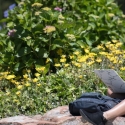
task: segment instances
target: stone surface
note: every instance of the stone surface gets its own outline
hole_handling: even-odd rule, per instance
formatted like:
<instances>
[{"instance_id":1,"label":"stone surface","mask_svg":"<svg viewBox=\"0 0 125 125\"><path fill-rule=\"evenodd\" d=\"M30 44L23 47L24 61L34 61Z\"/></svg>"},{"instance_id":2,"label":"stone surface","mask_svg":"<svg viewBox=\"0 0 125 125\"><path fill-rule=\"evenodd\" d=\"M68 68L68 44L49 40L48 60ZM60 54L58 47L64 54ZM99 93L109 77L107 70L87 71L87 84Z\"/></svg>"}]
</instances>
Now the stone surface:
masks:
<instances>
[{"instance_id":1,"label":"stone surface","mask_svg":"<svg viewBox=\"0 0 125 125\"><path fill-rule=\"evenodd\" d=\"M20 116L16 116L12 117L4 118L0 120L0 125L93 125L89 123L88 122L81 118L81 116L73 116L69 113L68 106L60 106L60 107L53 109L49 111L42 116L43 115L27 116L23 116L25 115ZM125 118L123 117L119 117L113 120L109 121L108 122L106 125L125 125Z\"/></svg>"}]
</instances>

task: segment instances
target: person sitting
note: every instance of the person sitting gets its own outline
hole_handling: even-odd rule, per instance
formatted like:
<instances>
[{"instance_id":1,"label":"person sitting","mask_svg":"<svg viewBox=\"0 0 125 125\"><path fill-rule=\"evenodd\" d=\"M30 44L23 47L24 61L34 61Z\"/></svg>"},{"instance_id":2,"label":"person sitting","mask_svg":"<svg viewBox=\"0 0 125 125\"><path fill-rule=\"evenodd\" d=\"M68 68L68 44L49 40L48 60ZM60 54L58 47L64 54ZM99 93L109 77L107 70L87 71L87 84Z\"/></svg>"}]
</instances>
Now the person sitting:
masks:
<instances>
[{"instance_id":1,"label":"person sitting","mask_svg":"<svg viewBox=\"0 0 125 125\"><path fill-rule=\"evenodd\" d=\"M80 109L80 113L83 118L94 125L105 125L107 121L115 118L119 116L121 116L125 115L125 93L113 93L111 89L108 88L107 93L107 95L113 98L118 98L123 100L111 109L107 111L103 112L101 111L93 113L87 112L83 109Z\"/></svg>"}]
</instances>

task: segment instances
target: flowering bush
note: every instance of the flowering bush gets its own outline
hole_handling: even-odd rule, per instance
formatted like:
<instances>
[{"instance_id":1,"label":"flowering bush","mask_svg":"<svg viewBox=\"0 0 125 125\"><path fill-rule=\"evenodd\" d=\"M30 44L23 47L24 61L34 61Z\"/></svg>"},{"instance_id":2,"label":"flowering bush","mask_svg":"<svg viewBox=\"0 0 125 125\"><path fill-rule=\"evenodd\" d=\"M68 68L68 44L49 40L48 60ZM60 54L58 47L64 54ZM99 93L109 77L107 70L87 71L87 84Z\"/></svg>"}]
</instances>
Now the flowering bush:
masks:
<instances>
[{"instance_id":1,"label":"flowering bush","mask_svg":"<svg viewBox=\"0 0 125 125\"><path fill-rule=\"evenodd\" d=\"M0 63L4 71L8 70L15 74L22 74L23 69L27 70L28 69L32 70L32 72L36 72L36 68L40 66L44 66L46 70L44 74L55 71L54 65L58 63L60 59L62 54L66 55L65 61L68 63L70 59L69 55L75 51L78 51L84 54L85 53L85 49L88 45L92 48L96 47L98 44L105 43L114 39L121 41L119 42L124 42L123 38L125 34L125 23L124 19L125 17L113 0L101 0L91 1L86 0L71 1L73 0L62 1L40 0L34 1L36 0L24 0L26 1L18 2L18 6L9 12L9 16L6 20L7 24L7 29L6 34L2 33L0 35L0 46L1 50L0 57Z\"/></svg>"},{"instance_id":2,"label":"flowering bush","mask_svg":"<svg viewBox=\"0 0 125 125\"><path fill-rule=\"evenodd\" d=\"M119 9L117 5L111 0L98 0L94 1L86 0L79 0L75 1L69 0L65 1L59 0L58 2L55 0L25 0L18 3L18 6L13 10L9 12L9 16L6 20L7 24L7 29L2 33L0 33L0 50L1 48L0 57L0 94L0 117L4 117L21 114L26 114L30 115L37 114L41 114L52 108L62 105L67 105L71 101L77 98L82 92L97 91L102 93L106 93L106 88L96 76L93 72L93 69L98 68L111 68L116 70L125 79L124 75L125 66L124 68L125 58L124 47L125 23L124 19L125 17ZM53 66L56 70L55 74L51 72Z\"/></svg>"},{"instance_id":3,"label":"flowering bush","mask_svg":"<svg viewBox=\"0 0 125 125\"><path fill-rule=\"evenodd\" d=\"M9 73L11 72L0 72L0 89L1 87L0 96L0 117L6 117L16 115L23 114L27 115L42 114L46 111L61 105L65 105L69 104L69 102L75 99L81 95L81 93L85 92L89 92L93 91L100 92L105 95L106 89L106 88L104 84L100 81L94 73L93 70L96 68L108 68L115 69L120 75L123 79L125 79L124 72L125 74L125 69L124 65L125 61L125 53L123 49L122 50L123 45L119 41L113 40L114 41L110 41L105 44L101 44L96 47L96 52L92 51L91 50L89 46L85 48L85 55L84 55L78 51L76 51L72 54L70 56L71 62L69 63L66 62L66 55L62 55L58 63L55 64L57 71L56 73L51 73L48 75L44 75L43 77L42 73L45 72L45 67L41 66L36 68L36 73L32 74L31 70L23 70L23 77L24 78L20 79L20 76L14 76L16 75ZM34 78L32 78L32 75L34 75Z\"/></svg>"}]
</instances>

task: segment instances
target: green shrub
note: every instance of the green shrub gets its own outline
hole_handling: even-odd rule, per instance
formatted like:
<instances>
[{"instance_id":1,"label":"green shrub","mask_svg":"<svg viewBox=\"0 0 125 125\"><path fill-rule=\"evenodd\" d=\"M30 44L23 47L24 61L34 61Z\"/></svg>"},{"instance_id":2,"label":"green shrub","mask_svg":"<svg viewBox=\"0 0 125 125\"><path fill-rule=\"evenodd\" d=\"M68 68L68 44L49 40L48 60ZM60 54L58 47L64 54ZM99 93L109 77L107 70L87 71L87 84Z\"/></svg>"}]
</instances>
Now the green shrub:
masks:
<instances>
[{"instance_id":1,"label":"green shrub","mask_svg":"<svg viewBox=\"0 0 125 125\"><path fill-rule=\"evenodd\" d=\"M33 73L29 70L24 70L23 73L23 78L20 79L20 77L15 75L10 72L0 72L0 108L0 117L5 117L22 114L27 115L42 114L49 110L58 106L67 105L78 97L84 92L101 92L102 94L106 94L107 89L100 79L96 76L93 70L97 68L110 68L116 70L123 79L125 79L125 68L124 64L125 62L125 52L122 48L122 44L118 41L114 40L111 42L109 42L105 44L98 45L96 49L100 52L97 54L93 52L92 53L90 48L86 48L85 50L86 54L84 55L78 51L74 52L73 55L70 55L71 62L69 63L66 62L66 55L62 55L60 61L60 63L55 64L57 71L56 73L50 73L49 75L45 75L38 73L41 72L39 71L44 72L45 68L41 67L37 68L38 72L34 74L35 78L32 78ZM109 52L104 51L108 49ZM107 48L105 48L106 45Z\"/></svg>"},{"instance_id":2,"label":"green shrub","mask_svg":"<svg viewBox=\"0 0 125 125\"><path fill-rule=\"evenodd\" d=\"M18 2L18 6L14 10L10 11L9 16L6 20L7 24L7 34L2 34L1 32L0 39L0 48L2 48L1 57L0 55L1 60L1 64L4 70L10 70L11 72L21 74L23 69L32 69L33 72L35 72L36 68L40 66L45 66L46 70L45 74L51 70L53 71L53 68L55 64L55 60L59 62L60 55L64 54L67 55L67 62L69 62L69 55L74 51L81 51L84 55L84 48L89 45L92 48L96 46L101 43L105 43L110 40L115 39L125 42L123 40L125 32L125 23L124 19L125 17L113 0L98 0L94 1L88 0L80 0L74 1L76 0L59 1L53 0L55 1L47 0L49 1L35 0L26 0L23 2Z\"/></svg>"}]
</instances>

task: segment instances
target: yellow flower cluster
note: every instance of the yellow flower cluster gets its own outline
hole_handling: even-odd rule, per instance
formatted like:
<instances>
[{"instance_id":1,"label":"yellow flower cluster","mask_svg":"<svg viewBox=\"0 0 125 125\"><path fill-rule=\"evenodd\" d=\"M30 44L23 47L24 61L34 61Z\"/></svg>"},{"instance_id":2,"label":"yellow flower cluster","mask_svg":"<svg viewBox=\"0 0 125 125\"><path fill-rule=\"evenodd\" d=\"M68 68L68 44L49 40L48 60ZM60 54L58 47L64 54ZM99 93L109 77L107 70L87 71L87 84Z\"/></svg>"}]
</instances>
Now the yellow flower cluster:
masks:
<instances>
[{"instance_id":1,"label":"yellow flower cluster","mask_svg":"<svg viewBox=\"0 0 125 125\"><path fill-rule=\"evenodd\" d=\"M53 26L47 26L43 29L45 33L50 33L56 31L56 28Z\"/></svg>"},{"instance_id":2,"label":"yellow flower cluster","mask_svg":"<svg viewBox=\"0 0 125 125\"><path fill-rule=\"evenodd\" d=\"M33 80L34 83L38 82L38 80L39 79L35 78Z\"/></svg>"},{"instance_id":3,"label":"yellow flower cluster","mask_svg":"<svg viewBox=\"0 0 125 125\"><path fill-rule=\"evenodd\" d=\"M72 34L66 34L66 36L69 40L76 41L76 39L74 35Z\"/></svg>"},{"instance_id":4,"label":"yellow flower cluster","mask_svg":"<svg viewBox=\"0 0 125 125\"><path fill-rule=\"evenodd\" d=\"M58 22L59 24L63 24L64 22L65 17L61 14L58 16Z\"/></svg>"},{"instance_id":5,"label":"yellow flower cluster","mask_svg":"<svg viewBox=\"0 0 125 125\"><path fill-rule=\"evenodd\" d=\"M113 17L116 16L112 13L109 13L108 15L109 17Z\"/></svg>"},{"instance_id":6,"label":"yellow flower cluster","mask_svg":"<svg viewBox=\"0 0 125 125\"><path fill-rule=\"evenodd\" d=\"M41 75L39 73L35 73L35 76L38 77Z\"/></svg>"},{"instance_id":7,"label":"yellow flower cluster","mask_svg":"<svg viewBox=\"0 0 125 125\"><path fill-rule=\"evenodd\" d=\"M44 4L39 3L36 3L32 4L32 7L40 7Z\"/></svg>"},{"instance_id":8,"label":"yellow flower cluster","mask_svg":"<svg viewBox=\"0 0 125 125\"><path fill-rule=\"evenodd\" d=\"M79 51L75 51L74 53L75 55L79 55L81 53Z\"/></svg>"},{"instance_id":9,"label":"yellow flower cluster","mask_svg":"<svg viewBox=\"0 0 125 125\"><path fill-rule=\"evenodd\" d=\"M58 63L59 64L55 64L55 67L60 67L62 65Z\"/></svg>"},{"instance_id":10,"label":"yellow flower cluster","mask_svg":"<svg viewBox=\"0 0 125 125\"><path fill-rule=\"evenodd\" d=\"M13 75L7 75L6 79L10 80L11 79L15 78L17 76Z\"/></svg>"},{"instance_id":11,"label":"yellow flower cluster","mask_svg":"<svg viewBox=\"0 0 125 125\"><path fill-rule=\"evenodd\" d=\"M45 67L43 66L39 67L36 67L36 70L39 72L43 72L45 69Z\"/></svg>"},{"instance_id":12,"label":"yellow flower cluster","mask_svg":"<svg viewBox=\"0 0 125 125\"><path fill-rule=\"evenodd\" d=\"M62 55L60 61L61 63L65 63L66 61L66 55Z\"/></svg>"},{"instance_id":13,"label":"yellow flower cluster","mask_svg":"<svg viewBox=\"0 0 125 125\"><path fill-rule=\"evenodd\" d=\"M35 12L36 17L37 16L41 14L40 13L42 12L39 11Z\"/></svg>"},{"instance_id":14,"label":"yellow flower cluster","mask_svg":"<svg viewBox=\"0 0 125 125\"><path fill-rule=\"evenodd\" d=\"M45 8L41 8L46 11L50 11L52 9L48 7L43 7Z\"/></svg>"}]
</instances>

